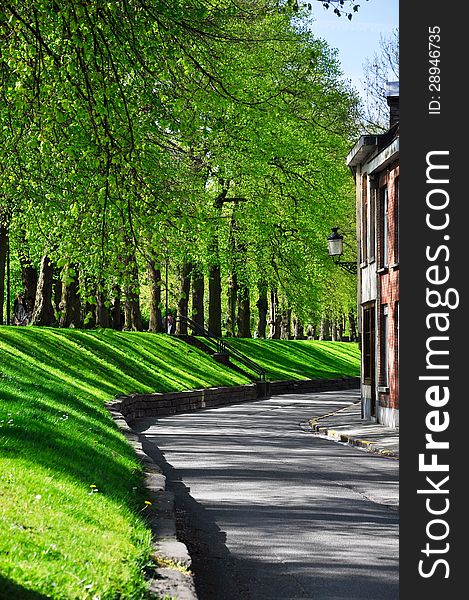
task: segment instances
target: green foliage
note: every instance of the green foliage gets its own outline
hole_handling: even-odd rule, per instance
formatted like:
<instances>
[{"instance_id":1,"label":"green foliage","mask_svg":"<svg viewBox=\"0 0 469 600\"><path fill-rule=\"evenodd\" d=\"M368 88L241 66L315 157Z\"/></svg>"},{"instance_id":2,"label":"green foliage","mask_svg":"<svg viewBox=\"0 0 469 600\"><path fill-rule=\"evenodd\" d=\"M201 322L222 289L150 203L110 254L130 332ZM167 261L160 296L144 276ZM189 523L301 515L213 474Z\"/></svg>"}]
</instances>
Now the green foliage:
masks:
<instances>
[{"instance_id":1,"label":"green foliage","mask_svg":"<svg viewBox=\"0 0 469 600\"><path fill-rule=\"evenodd\" d=\"M261 280L279 289L300 313L312 312L325 300L332 280L350 296L350 287L325 256L325 238L332 224L353 231L354 207L353 181L344 161L355 132L357 99L344 82L333 51L291 20L297 3L238 1L150 3L138 1L92 5L84 0L60 3L51 0L9 1L0 17L1 57L0 149L2 164L0 183L9 212L12 238L23 232L36 262L45 252L57 263L81 265L84 298L100 280L109 291L116 284L128 284L134 276L128 269L129 256L134 254L142 267L149 257L162 262L168 249L173 266L189 259L203 268L216 261L252 286ZM221 191L246 201L216 203ZM341 13L352 2L330 3Z\"/></svg>"}]
</instances>

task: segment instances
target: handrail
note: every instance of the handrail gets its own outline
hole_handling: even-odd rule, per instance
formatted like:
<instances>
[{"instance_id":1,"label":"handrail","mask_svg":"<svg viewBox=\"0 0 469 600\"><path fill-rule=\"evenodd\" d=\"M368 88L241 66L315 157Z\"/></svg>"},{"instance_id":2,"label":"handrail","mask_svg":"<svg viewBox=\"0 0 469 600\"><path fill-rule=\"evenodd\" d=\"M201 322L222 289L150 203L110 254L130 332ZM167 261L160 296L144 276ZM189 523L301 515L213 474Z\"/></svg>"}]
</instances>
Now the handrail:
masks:
<instances>
[{"instance_id":1,"label":"handrail","mask_svg":"<svg viewBox=\"0 0 469 600\"><path fill-rule=\"evenodd\" d=\"M257 363L219 337L212 333L203 326L197 323L192 318L179 315L174 320L184 323L190 327L194 334L197 334L208 339L215 344L218 352L228 354L247 367L256 373L261 381L264 381L267 373L267 370L262 367Z\"/></svg>"}]
</instances>

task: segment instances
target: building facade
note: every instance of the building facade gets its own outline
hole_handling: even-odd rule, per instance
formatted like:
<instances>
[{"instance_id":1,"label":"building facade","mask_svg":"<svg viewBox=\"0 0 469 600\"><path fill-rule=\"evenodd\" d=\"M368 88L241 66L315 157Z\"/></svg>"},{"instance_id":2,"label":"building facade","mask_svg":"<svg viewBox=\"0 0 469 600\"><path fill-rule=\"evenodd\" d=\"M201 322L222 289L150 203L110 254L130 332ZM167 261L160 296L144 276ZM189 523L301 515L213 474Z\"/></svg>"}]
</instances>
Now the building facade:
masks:
<instances>
[{"instance_id":1,"label":"building facade","mask_svg":"<svg viewBox=\"0 0 469 600\"><path fill-rule=\"evenodd\" d=\"M371 419L390 427L399 427L399 207L399 83L388 84L388 104L390 108L390 129L384 134L362 136L348 155L347 162L354 173L356 184L357 236L359 247L358 289L359 319L359 328L361 336L361 384L362 418Z\"/></svg>"}]
</instances>

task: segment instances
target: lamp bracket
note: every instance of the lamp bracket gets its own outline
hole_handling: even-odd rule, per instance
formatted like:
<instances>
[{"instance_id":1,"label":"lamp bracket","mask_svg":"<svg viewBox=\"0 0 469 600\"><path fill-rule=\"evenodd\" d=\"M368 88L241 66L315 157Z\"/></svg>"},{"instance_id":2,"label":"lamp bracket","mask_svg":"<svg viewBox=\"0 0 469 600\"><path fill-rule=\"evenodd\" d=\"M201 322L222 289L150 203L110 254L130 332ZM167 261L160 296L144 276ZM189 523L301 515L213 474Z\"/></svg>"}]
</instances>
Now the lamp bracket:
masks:
<instances>
[{"instance_id":1,"label":"lamp bracket","mask_svg":"<svg viewBox=\"0 0 469 600\"><path fill-rule=\"evenodd\" d=\"M356 261L341 261L340 256L335 259L333 258L334 265L335 264L345 270L351 274L355 274L356 275L358 271L358 266Z\"/></svg>"}]
</instances>

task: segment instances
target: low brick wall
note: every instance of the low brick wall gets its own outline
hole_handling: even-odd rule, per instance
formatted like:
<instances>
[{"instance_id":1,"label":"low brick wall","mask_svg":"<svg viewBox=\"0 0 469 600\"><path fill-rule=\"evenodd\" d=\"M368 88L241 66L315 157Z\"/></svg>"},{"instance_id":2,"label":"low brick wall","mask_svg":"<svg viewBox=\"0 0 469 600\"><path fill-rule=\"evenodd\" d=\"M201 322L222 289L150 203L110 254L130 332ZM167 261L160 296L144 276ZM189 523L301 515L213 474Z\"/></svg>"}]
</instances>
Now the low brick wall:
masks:
<instances>
[{"instance_id":1,"label":"low brick wall","mask_svg":"<svg viewBox=\"0 0 469 600\"><path fill-rule=\"evenodd\" d=\"M278 395L292 393L311 393L350 389L355 389L360 387L360 377L344 377L337 379L326 379L304 380L293 380L270 382L270 395Z\"/></svg>"},{"instance_id":2,"label":"low brick wall","mask_svg":"<svg viewBox=\"0 0 469 600\"><path fill-rule=\"evenodd\" d=\"M203 409L243 402L252 401L270 396L291 393L298 393L319 392L355 388L359 387L359 378L348 377L339 379L307 380L291 381L263 382L246 385L227 387L208 388L178 392L142 394L132 394L120 397L108 404L109 409L119 412L128 423L138 418L166 416Z\"/></svg>"},{"instance_id":3,"label":"low brick wall","mask_svg":"<svg viewBox=\"0 0 469 600\"><path fill-rule=\"evenodd\" d=\"M128 422L138 418L157 416L166 416L236 403L256 400L258 396L256 384L229 387L208 388L178 392L141 394L132 394L118 398L108 405L120 412Z\"/></svg>"}]
</instances>

